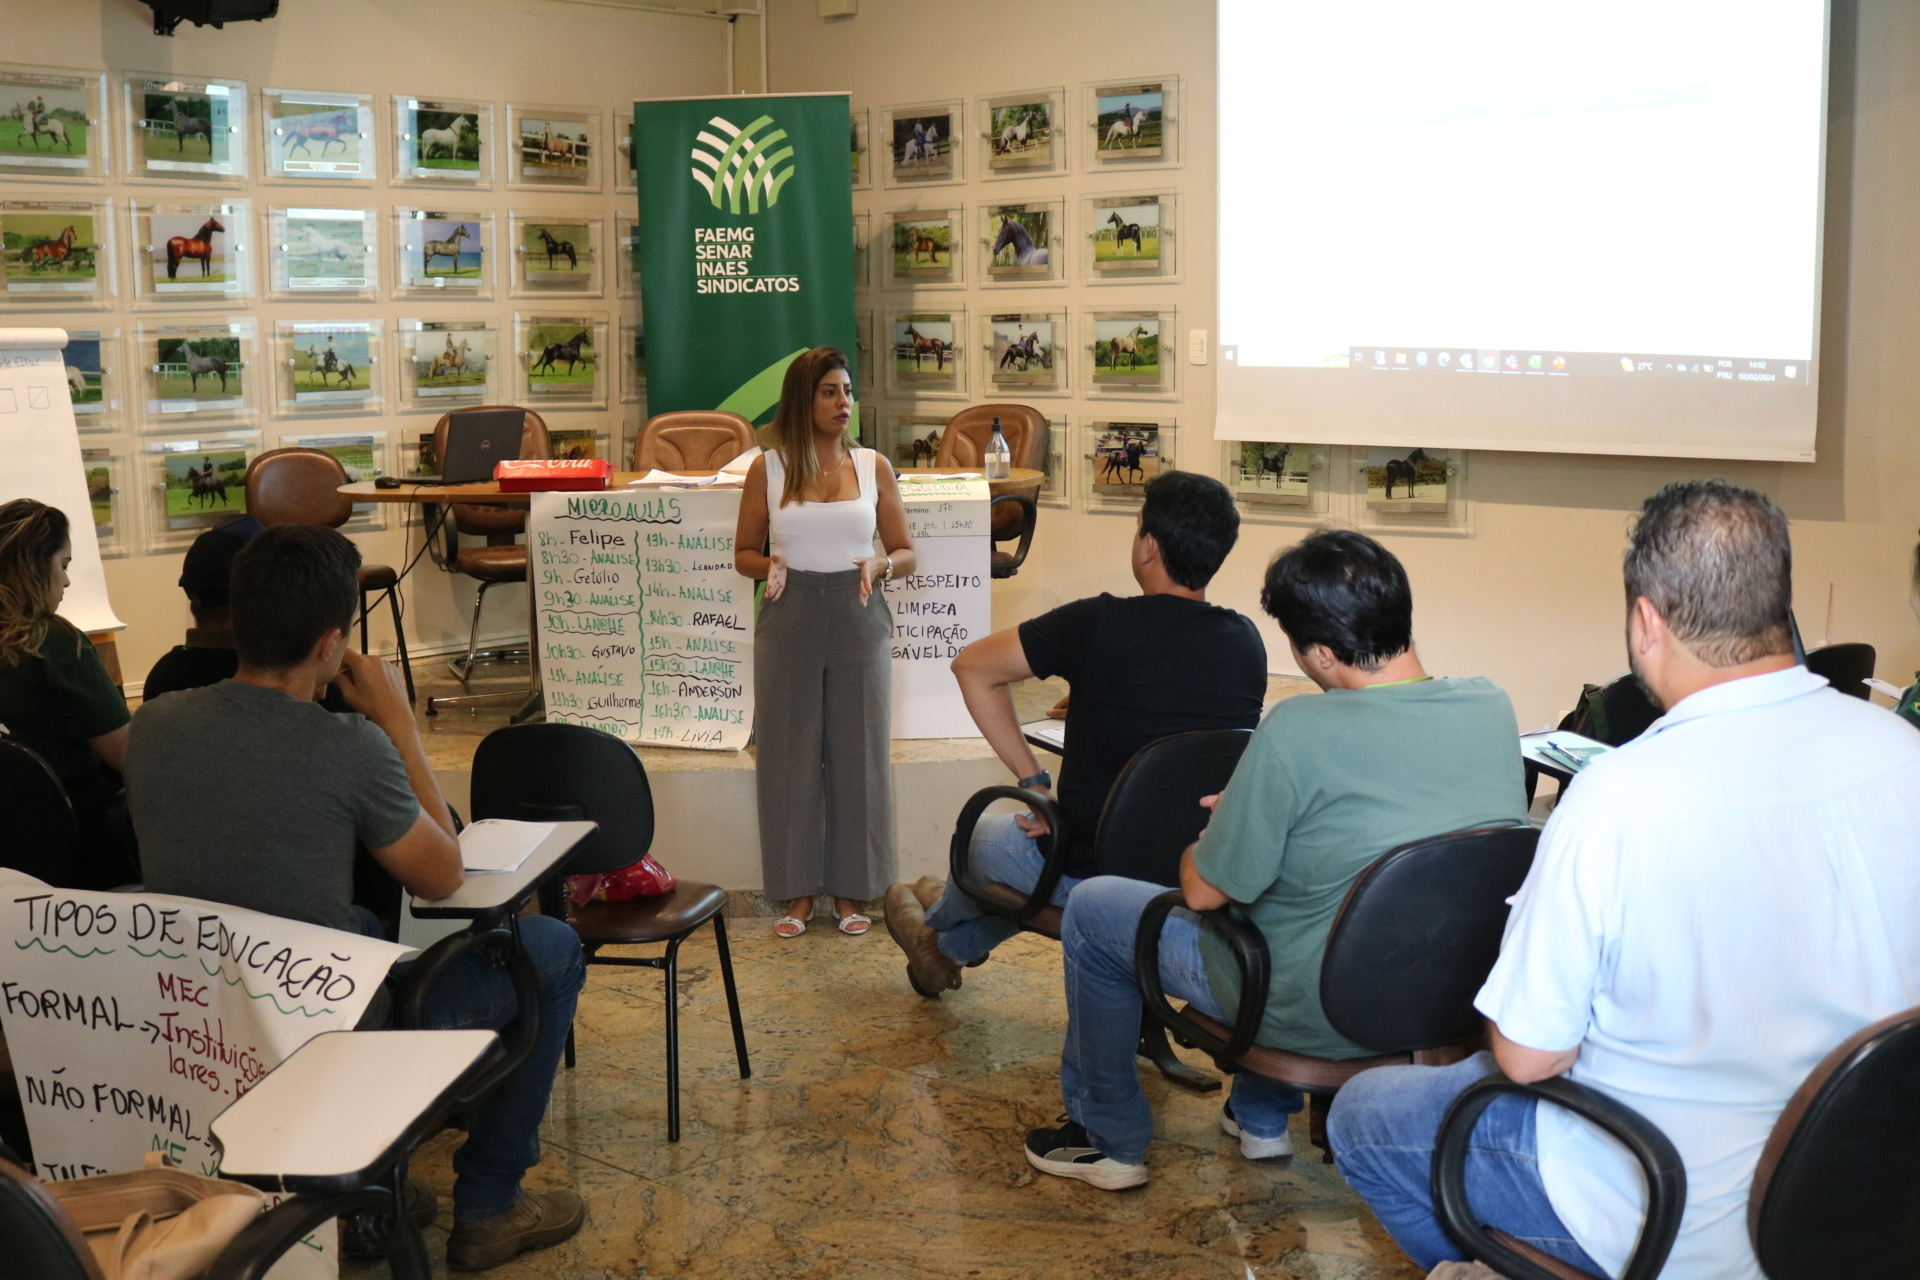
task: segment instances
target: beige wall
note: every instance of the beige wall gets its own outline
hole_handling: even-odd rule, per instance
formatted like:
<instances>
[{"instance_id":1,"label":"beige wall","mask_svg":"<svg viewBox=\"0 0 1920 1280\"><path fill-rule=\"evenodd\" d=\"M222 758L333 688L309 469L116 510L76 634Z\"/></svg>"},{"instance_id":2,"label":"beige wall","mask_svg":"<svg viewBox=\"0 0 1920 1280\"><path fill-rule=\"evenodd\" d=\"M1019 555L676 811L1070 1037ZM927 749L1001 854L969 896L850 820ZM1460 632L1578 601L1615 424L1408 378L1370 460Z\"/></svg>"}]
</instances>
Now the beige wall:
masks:
<instances>
[{"instance_id":1,"label":"beige wall","mask_svg":"<svg viewBox=\"0 0 1920 1280\"><path fill-rule=\"evenodd\" d=\"M1628 517L1644 496L1676 477L1716 475L1766 490L1795 521L1797 610L1810 644L1822 637L1829 585L1833 588L1832 640L1866 640L1880 648L1879 674L1900 683L1920 662L1920 632L1906 606L1906 564L1920 519L1914 416L1920 371L1920 281L1920 4L1897 0L1836 0L1821 414L1817 464L1689 463L1597 457L1478 453L1469 458L1470 537L1387 536L1415 582L1417 636L1430 670L1491 675L1511 692L1524 728L1564 713L1582 681L1606 679L1624 669L1618 561ZM1069 285L1065 304L1072 309L1169 297L1186 328L1214 329L1213 6L1196 0L1168 4L1134 0L978 0L941 10L910 0L863 0L858 17L822 21L812 0L770 0L770 88L777 92L852 88L855 107L882 107L948 98L984 95L1043 86L1068 86L1071 120L1080 120L1082 82L1174 74L1184 79L1184 167L1132 177L1085 174L1078 151L1066 177L979 183L948 189L966 202L1173 185L1183 193L1183 284L1123 290ZM1006 626L1041 609L1099 590L1130 591L1124 552L1133 522L1107 514L1045 510L1029 567L995 589L996 624ZM1253 615L1264 562L1301 527L1249 522L1212 595ZM1179 465L1219 474L1210 370L1181 367ZM859 211L914 207L914 194L876 189L854 195ZM967 289L968 311L1009 305L1010 293ZM1278 632L1262 619L1275 669L1289 666ZM1077 424L1095 408L1077 393L1064 410ZM904 295L870 292L861 305L882 307Z\"/></svg>"},{"instance_id":2,"label":"beige wall","mask_svg":"<svg viewBox=\"0 0 1920 1280\"><path fill-rule=\"evenodd\" d=\"M266 87L374 93L382 182L371 189L254 181L240 194L253 200L258 227L268 205L306 202L375 207L434 205L436 195L419 187L390 186L392 121L388 94L406 92L493 100L496 132L504 128L504 103L510 101L597 106L607 117L642 97L724 92L727 80L726 24L720 20L542 0L294 0L272 21L205 30L183 24L172 39L152 35L150 11L132 0L5 0L0 9L5 61L102 70L166 71L246 80L254 92ZM182 553L178 548L108 561L107 582L116 610L128 626L121 642L124 675L136 683L188 624L185 602L176 585ZM126 202L200 199L192 185L127 184L116 174L104 189L0 179L7 198L50 199L72 192L113 198L121 292L115 313L0 310L0 323L122 328L129 351L135 319L205 310L135 311L131 299ZM510 298L503 277L492 301L461 304L399 300L392 296L391 228L382 221L382 297L370 303L252 301L206 314L252 313L268 336L276 320L379 317L390 334L399 317L485 314L510 335L515 309L553 309L550 303ZM450 578L423 559L409 584L409 644L441 648L464 644L473 596L468 580ZM376 418L282 420L267 413L247 425L263 429L262 449L276 446L283 435L347 431L387 432L390 470L405 464L397 446L433 425L434 417L394 411L394 367L388 363L386 412ZM492 191L437 199L497 211L497 236L505 237L508 208L592 212L612 236L615 211L628 212L635 197L614 194L610 175L604 193L569 195L507 190L498 166ZM513 592L495 592L486 607L486 633L525 635L524 605ZM355 535L367 559L401 566L410 548L397 520L389 531ZM617 407L611 411L549 413L555 429L596 423L617 441L636 407ZM623 307L610 278L604 298L560 305L615 316ZM131 410L122 416L115 447L132 453L144 444ZM741 75L758 78L758 31L738 49ZM123 495L141 504L153 497L139 488L152 477L137 473ZM384 615L376 615L375 647L391 646ZM259 174L258 121L250 118L250 153ZM114 166L120 170L121 121L114 117ZM255 279L264 280L268 264L255 258Z\"/></svg>"}]
</instances>

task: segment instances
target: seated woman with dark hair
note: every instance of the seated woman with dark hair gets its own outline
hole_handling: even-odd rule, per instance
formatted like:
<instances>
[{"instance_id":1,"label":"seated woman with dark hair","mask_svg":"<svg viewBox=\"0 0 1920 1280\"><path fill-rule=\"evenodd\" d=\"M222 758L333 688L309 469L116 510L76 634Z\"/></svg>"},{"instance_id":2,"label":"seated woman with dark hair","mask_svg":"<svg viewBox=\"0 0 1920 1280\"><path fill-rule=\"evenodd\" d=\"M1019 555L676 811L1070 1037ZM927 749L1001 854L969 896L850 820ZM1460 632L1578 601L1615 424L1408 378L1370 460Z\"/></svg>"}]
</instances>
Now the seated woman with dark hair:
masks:
<instances>
[{"instance_id":1,"label":"seated woman with dark hair","mask_svg":"<svg viewBox=\"0 0 1920 1280\"><path fill-rule=\"evenodd\" d=\"M18 499L0 506L0 722L8 736L38 753L61 781L73 806L81 837L80 862L64 887L105 888L139 879L119 777L130 717L123 698L88 638L57 612L66 592L71 549L68 518L62 511L31 499Z\"/></svg>"}]
</instances>

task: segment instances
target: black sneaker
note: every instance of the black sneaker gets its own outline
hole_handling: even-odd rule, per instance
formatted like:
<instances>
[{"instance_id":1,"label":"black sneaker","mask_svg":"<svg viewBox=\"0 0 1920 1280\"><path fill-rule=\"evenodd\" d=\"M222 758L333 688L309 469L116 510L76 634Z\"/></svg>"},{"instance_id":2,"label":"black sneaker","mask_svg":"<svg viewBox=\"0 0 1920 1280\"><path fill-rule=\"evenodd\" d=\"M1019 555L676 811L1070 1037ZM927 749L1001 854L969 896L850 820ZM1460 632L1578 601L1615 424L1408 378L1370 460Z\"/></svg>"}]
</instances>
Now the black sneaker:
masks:
<instances>
[{"instance_id":1,"label":"black sneaker","mask_svg":"<svg viewBox=\"0 0 1920 1280\"><path fill-rule=\"evenodd\" d=\"M1081 1180L1101 1190L1116 1191L1143 1185L1149 1180L1144 1164L1124 1164L1107 1156L1094 1146L1084 1127L1062 1115L1067 1122L1063 1127L1030 1130L1025 1143L1026 1159L1036 1170L1053 1175Z\"/></svg>"}]
</instances>

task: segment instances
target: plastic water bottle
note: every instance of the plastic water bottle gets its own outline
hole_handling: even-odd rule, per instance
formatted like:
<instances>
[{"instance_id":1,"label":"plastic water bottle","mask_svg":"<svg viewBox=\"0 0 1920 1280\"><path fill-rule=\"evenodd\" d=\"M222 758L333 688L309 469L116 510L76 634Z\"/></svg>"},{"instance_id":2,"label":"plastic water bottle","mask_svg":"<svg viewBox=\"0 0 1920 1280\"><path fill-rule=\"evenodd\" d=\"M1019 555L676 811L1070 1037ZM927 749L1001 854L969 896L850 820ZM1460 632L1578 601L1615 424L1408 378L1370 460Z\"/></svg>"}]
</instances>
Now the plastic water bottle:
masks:
<instances>
[{"instance_id":1,"label":"plastic water bottle","mask_svg":"<svg viewBox=\"0 0 1920 1280\"><path fill-rule=\"evenodd\" d=\"M992 434L984 459L984 473L989 481L1009 478L1011 469L1010 450L1002 431L1000 419L995 417L992 424Z\"/></svg>"}]
</instances>

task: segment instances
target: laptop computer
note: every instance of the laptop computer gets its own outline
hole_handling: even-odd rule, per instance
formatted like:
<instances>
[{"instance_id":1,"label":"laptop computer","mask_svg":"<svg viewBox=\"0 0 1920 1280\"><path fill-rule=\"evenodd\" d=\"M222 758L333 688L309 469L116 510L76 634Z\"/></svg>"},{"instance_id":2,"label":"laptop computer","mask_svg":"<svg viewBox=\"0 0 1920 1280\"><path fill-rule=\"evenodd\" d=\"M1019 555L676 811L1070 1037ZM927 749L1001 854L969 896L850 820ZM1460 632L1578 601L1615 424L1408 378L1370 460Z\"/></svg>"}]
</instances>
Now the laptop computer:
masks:
<instances>
[{"instance_id":1,"label":"laptop computer","mask_svg":"<svg viewBox=\"0 0 1920 1280\"><path fill-rule=\"evenodd\" d=\"M460 485L482 483L492 480L496 461L518 458L525 421L524 409L459 410L450 414L445 457L441 459L442 471L439 475L407 478L409 483L428 485Z\"/></svg>"}]
</instances>

